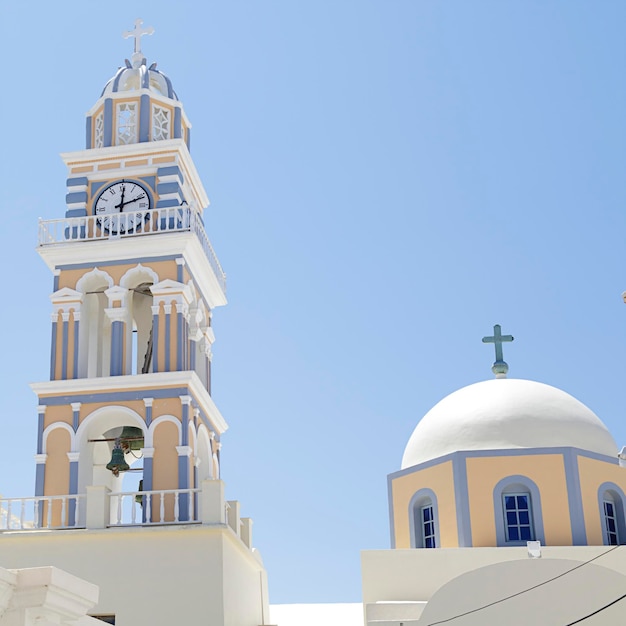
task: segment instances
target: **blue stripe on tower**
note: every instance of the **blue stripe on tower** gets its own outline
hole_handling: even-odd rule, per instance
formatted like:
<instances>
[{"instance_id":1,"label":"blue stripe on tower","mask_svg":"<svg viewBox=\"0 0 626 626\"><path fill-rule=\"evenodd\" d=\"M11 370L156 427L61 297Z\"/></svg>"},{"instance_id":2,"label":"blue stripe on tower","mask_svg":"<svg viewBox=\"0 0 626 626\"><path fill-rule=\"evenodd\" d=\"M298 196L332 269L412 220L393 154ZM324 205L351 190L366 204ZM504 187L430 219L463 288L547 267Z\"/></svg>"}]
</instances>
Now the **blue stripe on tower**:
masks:
<instances>
[{"instance_id":1,"label":"blue stripe on tower","mask_svg":"<svg viewBox=\"0 0 626 626\"><path fill-rule=\"evenodd\" d=\"M87 191L79 191L77 192L71 192L66 195L66 203L69 204L84 202L86 203L88 199Z\"/></svg>"},{"instance_id":2,"label":"blue stripe on tower","mask_svg":"<svg viewBox=\"0 0 626 626\"><path fill-rule=\"evenodd\" d=\"M57 344L58 322L54 321L56 322L52 322L52 332L51 347L50 370L50 380L55 380L56 370Z\"/></svg>"},{"instance_id":3,"label":"blue stripe on tower","mask_svg":"<svg viewBox=\"0 0 626 626\"><path fill-rule=\"evenodd\" d=\"M195 370L197 342L192 340L189 343L189 365L188 370Z\"/></svg>"},{"instance_id":4,"label":"blue stripe on tower","mask_svg":"<svg viewBox=\"0 0 626 626\"><path fill-rule=\"evenodd\" d=\"M178 458L179 484L179 489L182 490L189 489L189 457L185 454L181 454ZM189 493L185 493L179 495L179 521L185 521L189 520Z\"/></svg>"},{"instance_id":5,"label":"blue stripe on tower","mask_svg":"<svg viewBox=\"0 0 626 626\"><path fill-rule=\"evenodd\" d=\"M74 343L73 366L73 378L78 378L78 370L79 340L79 320L75 319L74 324Z\"/></svg>"},{"instance_id":6,"label":"blue stripe on tower","mask_svg":"<svg viewBox=\"0 0 626 626\"><path fill-rule=\"evenodd\" d=\"M153 314L152 339L153 346L152 349L152 369L155 373L159 371L158 366L158 356L159 334L159 314Z\"/></svg>"},{"instance_id":7,"label":"blue stripe on tower","mask_svg":"<svg viewBox=\"0 0 626 626\"><path fill-rule=\"evenodd\" d=\"M174 112L174 138L182 138L182 124L181 120L182 120L181 107L175 107Z\"/></svg>"},{"instance_id":8,"label":"blue stripe on tower","mask_svg":"<svg viewBox=\"0 0 626 626\"><path fill-rule=\"evenodd\" d=\"M93 117L89 116L86 119L86 149L91 149L92 147L91 139L92 135L92 118Z\"/></svg>"},{"instance_id":9,"label":"blue stripe on tower","mask_svg":"<svg viewBox=\"0 0 626 626\"><path fill-rule=\"evenodd\" d=\"M184 350L185 346L184 337L184 320L182 312L177 312L177 345L176 368L177 371L181 371L185 368L183 366L184 360Z\"/></svg>"},{"instance_id":10,"label":"blue stripe on tower","mask_svg":"<svg viewBox=\"0 0 626 626\"><path fill-rule=\"evenodd\" d=\"M185 402L182 406L182 422L181 445L184 446L189 446L189 435L188 431L189 427L189 404Z\"/></svg>"},{"instance_id":11,"label":"blue stripe on tower","mask_svg":"<svg viewBox=\"0 0 626 626\"><path fill-rule=\"evenodd\" d=\"M123 336L124 324L120 321L113 321L111 335L111 358L110 375L115 376L123 374Z\"/></svg>"},{"instance_id":12,"label":"blue stripe on tower","mask_svg":"<svg viewBox=\"0 0 626 626\"><path fill-rule=\"evenodd\" d=\"M78 461L70 461L69 495L73 495L78 493ZM76 522L76 499L70 499L68 502L68 526L73 527Z\"/></svg>"},{"instance_id":13,"label":"blue stripe on tower","mask_svg":"<svg viewBox=\"0 0 626 626\"><path fill-rule=\"evenodd\" d=\"M111 99L107 98L104 103L103 138L103 146L108 147L112 145L113 125L113 103Z\"/></svg>"},{"instance_id":14,"label":"blue stripe on tower","mask_svg":"<svg viewBox=\"0 0 626 626\"><path fill-rule=\"evenodd\" d=\"M44 489L45 467L45 463L37 463L36 467L35 488L35 496L44 496ZM42 513L42 511L39 512Z\"/></svg>"},{"instance_id":15,"label":"blue stripe on tower","mask_svg":"<svg viewBox=\"0 0 626 626\"><path fill-rule=\"evenodd\" d=\"M61 379L67 379L68 353L68 333L69 321L63 320L62 329L62 364Z\"/></svg>"},{"instance_id":16,"label":"blue stripe on tower","mask_svg":"<svg viewBox=\"0 0 626 626\"><path fill-rule=\"evenodd\" d=\"M153 487L153 457L144 456L143 463L143 491L152 491Z\"/></svg>"},{"instance_id":17,"label":"blue stripe on tower","mask_svg":"<svg viewBox=\"0 0 626 626\"><path fill-rule=\"evenodd\" d=\"M43 442L44 420L44 413L40 412L38 416L38 422L37 445L37 454L41 454L43 451Z\"/></svg>"},{"instance_id":18,"label":"blue stripe on tower","mask_svg":"<svg viewBox=\"0 0 626 626\"><path fill-rule=\"evenodd\" d=\"M145 421L147 426L151 426L150 425L152 421L152 407L151 405L145 407Z\"/></svg>"},{"instance_id":19,"label":"blue stripe on tower","mask_svg":"<svg viewBox=\"0 0 626 626\"><path fill-rule=\"evenodd\" d=\"M180 186L178 182L166 182L162 183L157 183L157 191L159 195L174 193L181 193L182 191Z\"/></svg>"},{"instance_id":20,"label":"blue stripe on tower","mask_svg":"<svg viewBox=\"0 0 626 626\"><path fill-rule=\"evenodd\" d=\"M186 142L188 150L190 150L191 136L191 129L189 128L187 128L187 140Z\"/></svg>"},{"instance_id":21,"label":"blue stripe on tower","mask_svg":"<svg viewBox=\"0 0 626 626\"><path fill-rule=\"evenodd\" d=\"M166 371L170 371L170 336L171 316L171 312L165 311L165 351L164 349L165 356L165 362L164 366Z\"/></svg>"},{"instance_id":22,"label":"blue stripe on tower","mask_svg":"<svg viewBox=\"0 0 626 626\"><path fill-rule=\"evenodd\" d=\"M145 94L141 96L140 103L139 128L139 142L149 142L150 113L150 99L148 95Z\"/></svg>"}]
</instances>

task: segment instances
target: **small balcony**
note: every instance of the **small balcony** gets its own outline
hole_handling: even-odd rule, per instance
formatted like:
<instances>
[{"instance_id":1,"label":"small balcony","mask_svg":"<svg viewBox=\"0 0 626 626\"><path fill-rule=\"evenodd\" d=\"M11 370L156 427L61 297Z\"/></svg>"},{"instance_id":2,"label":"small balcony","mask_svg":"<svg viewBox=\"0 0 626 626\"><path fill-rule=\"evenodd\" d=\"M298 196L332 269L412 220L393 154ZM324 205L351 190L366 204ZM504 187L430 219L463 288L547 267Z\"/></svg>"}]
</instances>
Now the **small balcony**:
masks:
<instances>
[{"instance_id":1,"label":"small balcony","mask_svg":"<svg viewBox=\"0 0 626 626\"><path fill-rule=\"evenodd\" d=\"M94 241L102 241L189 232L195 234L223 292L226 292L226 277L205 231L201 218L197 212L186 206L180 206L108 215L86 216L39 221L38 245L40 248Z\"/></svg>"},{"instance_id":2,"label":"small balcony","mask_svg":"<svg viewBox=\"0 0 626 626\"><path fill-rule=\"evenodd\" d=\"M83 494L0 499L0 536L7 532L31 532L45 530L101 529L119 527L161 526L199 524L222 525L229 527L251 549L251 519L240 517L239 501L224 501L223 483L219 480L205 480L199 488L144 491L112 492L104 486L87 487L87 492Z\"/></svg>"}]
</instances>

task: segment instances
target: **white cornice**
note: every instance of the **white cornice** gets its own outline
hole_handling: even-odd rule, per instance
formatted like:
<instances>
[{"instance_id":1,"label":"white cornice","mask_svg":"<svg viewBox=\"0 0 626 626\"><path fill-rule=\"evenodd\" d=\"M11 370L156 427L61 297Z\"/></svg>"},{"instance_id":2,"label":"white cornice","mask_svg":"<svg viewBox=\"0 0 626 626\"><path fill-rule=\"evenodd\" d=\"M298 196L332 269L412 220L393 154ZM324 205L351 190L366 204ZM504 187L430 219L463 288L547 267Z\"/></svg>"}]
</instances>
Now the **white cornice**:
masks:
<instances>
[{"instance_id":1,"label":"white cornice","mask_svg":"<svg viewBox=\"0 0 626 626\"><path fill-rule=\"evenodd\" d=\"M60 155L68 169L73 167L91 164L95 165L122 159L140 159L161 154L165 156L169 154L178 157L186 180L190 184L200 203L203 208L209 206L210 202L187 146L183 139L170 139L165 140L89 149L78 151L61 153ZM97 172L100 177L110 177L119 175L119 170L106 170ZM167 162L158 166L168 166ZM93 177L93 172L88 174Z\"/></svg>"},{"instance_id":2,"label":"white cornice","mask_svg":"<svg viewBox=\"0 0 626 626\"><path fill-rule=\"evenodd\" d=\"M115 238L104 240L66 243L38 246L37 251L49 268L53 271L59 266L84 264L87 259L95 265L105 262L116 261L123 262L130 259L170 256L183 256L210 308L225 305L227 301L208 259L195 233L187 232L156 233L133 237Z\"/></svg>"},{"instance_id":3,"label":"white cornice","mask_svg":"<svg viewBox=\"0 0 626 626\"><path fill-rule=\"evenodd\" d=\"M189 386L191 393L220 435L228 429L228 424L218 409L210 395L194 371L183 371L181 372L163 372L147 374L60 380L31 383L30 387L36 393L39 398L54 396L66 396L146 389L148 395L151 390L165 387Z\"/></svg>"}]
</instances>

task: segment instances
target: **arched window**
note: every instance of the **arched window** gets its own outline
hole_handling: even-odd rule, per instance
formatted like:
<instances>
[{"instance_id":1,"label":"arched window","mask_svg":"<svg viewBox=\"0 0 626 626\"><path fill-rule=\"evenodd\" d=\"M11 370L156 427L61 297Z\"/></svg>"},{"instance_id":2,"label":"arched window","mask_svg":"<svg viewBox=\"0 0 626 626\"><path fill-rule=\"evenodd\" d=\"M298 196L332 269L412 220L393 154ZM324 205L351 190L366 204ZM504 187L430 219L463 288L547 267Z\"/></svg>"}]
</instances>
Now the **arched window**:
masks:
<instances>
[{"instance_id":1,"label":"arched window","mask_svg":"<svg viewBox=\"0 0 626 626\"><path fill-rule=\"evenodd\" d=\"M598 496L602 525L603 543L606 545L620 545L626 543L626 531L625 512L624 505L625 499L623 491L616 485L612 483L603 483L598 490Z\"/></svg>"},{"instance_id":2,"label":"arched window","mask_svg":"<svg viewBox=\"0 0 626 626\"><path fill-rule=\"evenodd\" d=\"M506 546L525 545L527 541L538 540L545 544L542 517L540 491L533 481L524 476L517 475L507 477L498 482L493 493L496 528L496 540L498 546Z\"/></svg>"},{"instance_id":3,"label":"arched window","mask_svg":"<svg viewBox=\"0 0 626 626\"><path fill-rule=\"evenodd\" d=\"M410 502L409 508L411 523L411 546L417 548L433 548L440 547L439 528L439 520L436 494L431 489L422 489L415 493Z\"/></svg>"}]
</instances>

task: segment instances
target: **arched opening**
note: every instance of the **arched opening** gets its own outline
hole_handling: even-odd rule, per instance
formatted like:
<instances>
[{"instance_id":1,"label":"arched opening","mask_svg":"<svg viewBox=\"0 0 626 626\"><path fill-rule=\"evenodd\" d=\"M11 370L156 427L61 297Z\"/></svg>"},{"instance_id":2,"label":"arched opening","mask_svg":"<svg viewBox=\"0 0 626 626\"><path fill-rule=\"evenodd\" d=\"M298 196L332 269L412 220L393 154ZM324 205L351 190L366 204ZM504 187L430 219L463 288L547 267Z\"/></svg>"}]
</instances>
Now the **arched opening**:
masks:
<instances>
[{"instance_id":1,"label":"arched opening","mask_svg":"<svg viewBox=\"0 0 626 626\"><path fill-rule=\"evenodd\" d=\"M94 270L81 278L77 284L77 290L83 294L83 299L79 329L78 377L95 377L108 376L110 372L111 326L105 312L109 302L105 292L113 283L112 278L104 272L98 270Z\"/></svg>"},{"instance_id":2,"label":"arched opening","mask_svg":"<svg viewBox=\"0 0 626 626\"><path fill-rule=\"evenodd\" d=\"M598 494L600 509L603 541L604 545L621 545L626 543L626 521L624 501L624 494L618 486L611 483L604 483L600 488Z\"/></svg>"},{"instance_id":3,"label":"arched opening","mask_svg":"<svg viewBox=\"0 0 626 626\"><path fill-rule=\"evenodd\" d=\"M545 544L543 529L540 492L536 484L525 476L517 475L507 477L499 481L494 490L494 507L496 527L496 538L498 546L507 546L526 545L527 541L538 540Z\"/></svg>"},{"instance_id":4,"label":"arched opening","mask_svg":"<svg viewBox=\"0 0 626 626\"><path fill-rule=\"evenodd\" d=\"M78 493L86 493L87 486L105 486L114 494L138 491L139 482L143 477L143 465L141 453L142 441L137 441L123 451L123 457L130 469L117 475L106 467L112 460L116 439L120 438L127 427L133 428L135 433L141 432L144 437L146 432L145 424L139 415L125 406L111 406L96 410L81 423L77 433L77 441L80 451L78 469ZM110 524L141 522L141 511L126 504L126 500L131 501L133 496L111 498Z\"/></svg>"},{"instance_id":5,"label":"arched opening","mask_svg":"<svg viewBox=\"0 0 626 626\"><path fill-rule=\"evenodd\" d=\"M411 547L418 548L434 548L441 547L439 533L439 521L437 499L435 493L429 489L420 489L412 498L409 506L411 518Z\"/></svg>"},{"instance_id":6,"label":"arched opening","mask_svg":"<svg viewBox=\"0 0 626 626\"><path fill-rule=\"evenodd\" d=\"M153 372L153 361L152 357L153 345L153 316L152 312L153 298L151 290L152 285L158 282L158 275L151 269L140 264L127 272L120 280L120 286L129 289L127 304L128 312L126 330L126 351L125 374L141 374Z\"/></svg>"}]
</instances>

